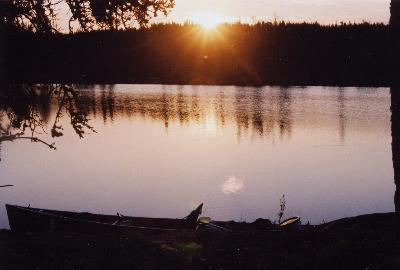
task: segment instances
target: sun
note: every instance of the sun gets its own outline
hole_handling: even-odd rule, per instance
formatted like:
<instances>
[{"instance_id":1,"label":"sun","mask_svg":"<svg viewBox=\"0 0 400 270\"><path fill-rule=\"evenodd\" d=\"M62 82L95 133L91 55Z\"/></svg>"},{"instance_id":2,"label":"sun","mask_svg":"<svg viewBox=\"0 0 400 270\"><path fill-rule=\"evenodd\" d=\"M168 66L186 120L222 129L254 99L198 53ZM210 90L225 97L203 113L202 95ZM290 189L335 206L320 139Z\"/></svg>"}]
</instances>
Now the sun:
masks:
<instances>
[{"instance_id":1,"label":"sun","mask_svg":"<svg viewBox=\"0 0 400 270\"><path fill-rule=\"evenodd\" d=\"M195 14L192 18L193 22L200 25L204 30L210 30L214 29L219 25L225 22L224 17L219 15L220 14L208 13L197 13L199 14Z\"/></svg>"}]
</instances>

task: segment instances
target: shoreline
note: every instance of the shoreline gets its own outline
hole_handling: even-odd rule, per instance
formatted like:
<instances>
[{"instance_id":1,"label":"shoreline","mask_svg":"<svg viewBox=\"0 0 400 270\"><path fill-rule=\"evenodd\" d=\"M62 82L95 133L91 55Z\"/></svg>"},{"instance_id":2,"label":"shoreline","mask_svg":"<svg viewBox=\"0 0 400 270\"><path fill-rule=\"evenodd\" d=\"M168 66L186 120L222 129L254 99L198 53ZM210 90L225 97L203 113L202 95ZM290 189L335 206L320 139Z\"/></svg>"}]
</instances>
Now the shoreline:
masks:
<instances>
[{"instance_id":1,"label":"shoreline","mask_svg":"<svg viewBox=\"0 0 400 270\"><path fill-rule=\"evenodd\" d=\"M60 80L21 80L10 80L8 81L0 81L3 84L21 85L28 84L36 85L41 84L61 84L92 85L156 85L179 86L215 86L238 87L268 87L266 86L275 87L327 87L370 88L387 88L399 85L399 83L394 81L394 82L383 81L379 83L345 82L340 83L322 82L304 82L300 83L274 82L266 82L258 84L248 83L239 84L231 83L197 83L173 82L162 82L126 80L109 80L105 81L93 80L72 80L68 81Z\"/></svg>"},{"instance_id":2,"label":"shoreline","mask_svg":"<svg viewBox=\"0 0 400 270\"><path fill-rule=\"evenodd\" d=\"M358 269L400 269L399 218L399 213L377 213L338 220L324 224L325 229L321 229L323 225L311 226L306 230L290 231L273 233L256 230L233 234L209 233L190 234L185 233L169 237L146 236L138 234L132 235L116 235L98 236L70 233L66 234L60 233L49 234L31 233L17 234L7 230L0 230L0 268L5 270L12 269L166 269Z\"/></svg>"}]
</instances>

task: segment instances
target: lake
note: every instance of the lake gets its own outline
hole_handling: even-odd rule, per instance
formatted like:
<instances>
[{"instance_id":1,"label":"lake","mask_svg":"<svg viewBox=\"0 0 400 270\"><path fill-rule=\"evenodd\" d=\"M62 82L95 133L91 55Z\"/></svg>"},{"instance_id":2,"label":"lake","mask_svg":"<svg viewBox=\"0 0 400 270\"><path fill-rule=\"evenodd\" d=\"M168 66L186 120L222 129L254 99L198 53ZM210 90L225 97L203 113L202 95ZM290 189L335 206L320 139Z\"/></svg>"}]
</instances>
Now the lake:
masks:
<instances>
[{"instance_id":1,"label":"lake","mask_svg":"<svg viewBox=\"0 0 400 270\"><path fill-rule=\"evenodd\" d=\"M12 120L16 121L28 116L38 122L34 135L47 143L55 143L55 151L41 143L28 140L5 141L1 142L0 184L14 184L12 188L0 189L0 228L8 228L8 223L4 203L51 209L84 211L100 213L155 217L184 217L202 201L205 205L203 214L217 220L238 220L253 221L259 217L277 220L281 196L285 195L286 205L285 217L300 215L303 221L317 224L339 218L370 213L395 211L393 201L395 190L392 156L391 117L391 96L389 88L286 87L182 86L152 85L74 85L74 100L61 99L57 91L50 94L46 86L37 86L34 102L28 101L24 104L15 104L12 98L4 99L0 112L0 120L4 128ZM88 126L78 127L85 131L82 139L76 132L76 123L82 120L82 114ZM13 126L11 130L16 133L21 127Z\"/></svg>"}]
</instances>

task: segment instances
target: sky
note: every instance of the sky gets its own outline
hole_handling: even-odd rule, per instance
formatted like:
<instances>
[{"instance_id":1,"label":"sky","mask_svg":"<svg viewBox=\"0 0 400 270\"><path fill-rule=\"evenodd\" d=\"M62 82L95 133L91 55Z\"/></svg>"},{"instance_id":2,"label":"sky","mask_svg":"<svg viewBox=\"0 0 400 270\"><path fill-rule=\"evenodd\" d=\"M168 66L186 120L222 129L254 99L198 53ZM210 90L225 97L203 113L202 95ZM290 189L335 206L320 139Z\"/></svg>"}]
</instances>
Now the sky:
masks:
<instances>
[{"instance_id":1,"label":"sky","mask_svg":"<svg viewBox=\"0 0 400 270\"><path fill-rule=\"evenodd\" d=\"M296 22L302 21L313 22L317 21L322 24L327 24L345 22L361 22L363 21L388 23L390 15L390 0L176 0L176 5L171 11L167 18L161 15L151 21L154 22L177 22L181 23L187 21L204 24L207 21L212 21L213 24L223 22L235 22L240 21L246 23L251 23L259 21L271 21L275 19ZM61 22L60 25L63 30L67 30L68 12L64 5L60 11Z\"/></svg>"},{"instance_id":2,"label":"sky","mask_svg":"<svg viewBox=\"0 0 400 270\"><path fill-rule=\"evenodd\" d=\"M390 11L389 13L390 0L216 0L176 0L176 6L172 11L168 18L160 19L166 21L175 21L182 22L186 20L190 20L195 21L204 14L208 14L209 17L218 17L225 21L235 21L252 22L256 20L272 20L274 19L290 21L317 21L324 24L344 21L361 22L364 20L374 22L382 22L386 23L389 21Z\"/></svg>"}]
</instances>

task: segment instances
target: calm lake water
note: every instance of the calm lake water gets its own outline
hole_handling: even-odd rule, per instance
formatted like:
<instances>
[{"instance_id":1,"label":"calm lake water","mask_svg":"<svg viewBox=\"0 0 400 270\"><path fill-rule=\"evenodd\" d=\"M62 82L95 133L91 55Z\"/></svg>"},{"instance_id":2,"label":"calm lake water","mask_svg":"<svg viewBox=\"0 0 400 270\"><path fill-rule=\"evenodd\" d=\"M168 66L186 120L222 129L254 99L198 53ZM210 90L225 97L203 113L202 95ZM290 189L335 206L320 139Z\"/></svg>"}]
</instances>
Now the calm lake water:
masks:
<instances>
[{"instance_id":1,"label":"calm lake water","mask_svg":"<svg viewBox=\"0 0 400 270\"><path fill-rule=\"evenodd\" d=\"M64 111L57 121L62 128L63 136L52 138L50 131L55 121L59 106L59 100L45 96L38 99L37 117L42 120L44 127L37 136L47 142L55 142L57 150L52 150L40 143L34 143L27 140L1 143L0 184L14 184L12 188L0 189L0 228L8 227L4 204L8 203L43 208L92 212L157 217L183 217L202 201L205 205L204 214L218 220L241 220L252 221L259 217L276 220L280 198L285 194L287 209L284 216L300 215L304 222L318 223L344 217L370 213L394 211L393 199L395 190L392 159L390 109L391 100L389 88L279 87L174 86L152 85L115 85L111 86L74 86L81 101L80 106L96 133L87 129L81 140L71 126L71 116ZM0 120L5 126L8 118L3 108Z\"/></svg>"}]
</instances>

